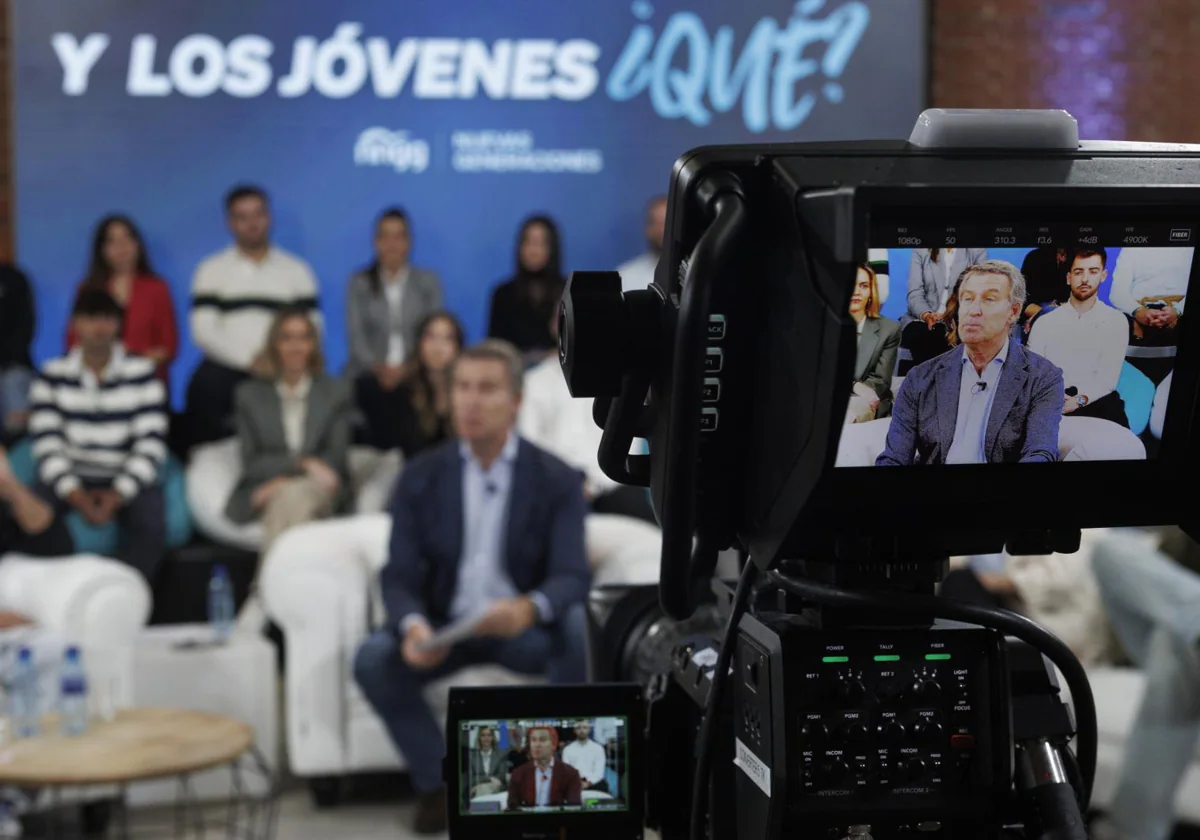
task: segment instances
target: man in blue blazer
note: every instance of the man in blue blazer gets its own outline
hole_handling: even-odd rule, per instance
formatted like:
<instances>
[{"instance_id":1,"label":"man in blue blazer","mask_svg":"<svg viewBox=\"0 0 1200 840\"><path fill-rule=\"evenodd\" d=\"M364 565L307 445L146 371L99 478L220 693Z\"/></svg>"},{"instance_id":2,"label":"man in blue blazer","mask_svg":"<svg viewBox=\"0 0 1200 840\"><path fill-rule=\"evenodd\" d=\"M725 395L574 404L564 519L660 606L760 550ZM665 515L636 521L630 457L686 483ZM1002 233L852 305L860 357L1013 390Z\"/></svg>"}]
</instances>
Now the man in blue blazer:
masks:
<instances>
[{"instance_id":1,"label":"man in blue blazer","mask_svg":"<svg viewBox=\"0 0 1200 840\"><path fill-rule=\"evenodd\" d=\"M583 683L587 678L584 605L591 579L584 546L585 503L582 474L517 436L515 425L521 399L523 365L519 353L507 343L492 340L464 351L456 362L451 387L452 417L458 438L407 463L394 493L389 559L381 574L382 596L388 615L388 628L371 636L358 651L354 665L355 678L407 761L414 787L421 797L414 828L421 834L445 831L447 806L441 764L446 748L443 735L422 694L427 683L473 664L494 663L524 674L547 676L552 683ZM430 649L426 644L437 627L481 615L471 638L452 646Z\"/></svg>"},{"instance_id":2,"label":"man in blue blazer","mask_svg":"<svg viewBox=\"0 0 1200 840\"><path fill-rule=\"evenodd\" d=\"M1025 308L1026 284L1018 269L1006 261L984 261L964 271L946 313L953 341L962 345L913 368L899 388L883 453L876 459L876 465L893 466L920 464L1050 462L1059 460L1058 438L1065 398L1062 371L1043 357L1033 353L1011 338L1011 328Z\"/></svg>"}]
</instances>

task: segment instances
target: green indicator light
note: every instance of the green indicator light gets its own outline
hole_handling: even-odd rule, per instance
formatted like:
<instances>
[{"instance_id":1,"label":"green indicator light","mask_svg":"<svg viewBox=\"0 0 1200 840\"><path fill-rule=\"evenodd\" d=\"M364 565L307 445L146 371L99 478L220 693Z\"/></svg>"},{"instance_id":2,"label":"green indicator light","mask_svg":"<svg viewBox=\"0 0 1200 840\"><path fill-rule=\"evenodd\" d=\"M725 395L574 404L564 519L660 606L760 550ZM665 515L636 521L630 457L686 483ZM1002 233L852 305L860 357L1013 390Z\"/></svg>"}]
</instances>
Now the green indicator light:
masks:
<instances>
[{"instance_id":1,"label":"green indicator light","mask_svg":"<svg viewBox=\"0 0 1200 840\"><path fill-rule=\"evenodd\" d=\"M928 661L943 661L951 659L951 654L927 654L924 658Z\"/></svg>"},{"instance_id":2,"label":"green indicator light","mask_svg":"<svg viewBox=\"0 0 1200 840\"><path fill-rule=\"evenodd\" d=\"M845 663L849 662L849 656L827 656L822 658L822 663Z\"/></svg>"},{"instance_id":3,"label":"green indicator light","mask_svg":"<svg viewBox=\"0 0 1200 840\"><path fill-rule=\"evenodd\" d=\"M879 662L890 662L899 661L901 657L898 655L874 655L874 661Z\"/></svg>"}]
</instances>

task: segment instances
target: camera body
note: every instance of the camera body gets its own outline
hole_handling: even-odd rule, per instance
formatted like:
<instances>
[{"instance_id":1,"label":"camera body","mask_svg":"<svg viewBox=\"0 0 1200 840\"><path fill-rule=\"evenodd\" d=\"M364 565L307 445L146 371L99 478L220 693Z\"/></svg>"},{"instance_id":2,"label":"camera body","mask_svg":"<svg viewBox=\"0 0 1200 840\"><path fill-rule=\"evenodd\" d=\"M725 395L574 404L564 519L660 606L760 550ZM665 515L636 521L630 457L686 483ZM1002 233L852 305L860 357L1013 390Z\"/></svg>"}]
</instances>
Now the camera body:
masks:
<instances>
[{"instance_id":1,"label":"camera body","mask_svg":"<svg viewBox=\"0 0 1200 840\"><path fill-rule=\"evenodd\" d=\"M649 614L645 589L600 597L596 662L601 678L629 679L631 661L659 663L646 688L646 820L666 838L999 837L1016 824L1029 836L1080 838L1096 762L1096 710L1083 668L1060 640L1010 611L942 600L933 594L952 554L1075 552L1081 527L1191 524L1185 499L1173 489L1200 467L1197 403L1200 348L1181 316L1200 235L1200 147L1079 142L1073 119L1062 113L925 113L909 142L822 143L703 148L682 156L672 174L663 253L651 288L623 294L616 272L576 272L569 282L559 319L560 360L573 396L594 399L595 421L604 428L599 463L614 481L649 487L664 529L658 616ZM1130 359L1169 374L1154 384L1164 417L1156 436L1119 416L1071 416L1080 348L1055 361L1029 347L1036 314L1087 301L1087 283L1029 301L1021 259L1038 249L1054 258L1126 259L1128 286L1152 278L1145 265L1166 266L1129 309ZM891 290L907 298L897 332L942 329L944 344L927 359L912 358L908 374L874 381L892 411L861 423L849 410L853 388L865 381L860 356L864 320L882 315L874 284L866 316L860 290L877 281L872 248L910 266ZM711 584L718 551L734 546L746 554L737 586ZM649 455L629 455L634 438L649 438ZM523 702L548 705L554 694L539 689ZM717 624L697 620L697 609L716 610ZM1063 700L1058 673L1070 688L1074 711Z\"/></svg>"}]
</instances>

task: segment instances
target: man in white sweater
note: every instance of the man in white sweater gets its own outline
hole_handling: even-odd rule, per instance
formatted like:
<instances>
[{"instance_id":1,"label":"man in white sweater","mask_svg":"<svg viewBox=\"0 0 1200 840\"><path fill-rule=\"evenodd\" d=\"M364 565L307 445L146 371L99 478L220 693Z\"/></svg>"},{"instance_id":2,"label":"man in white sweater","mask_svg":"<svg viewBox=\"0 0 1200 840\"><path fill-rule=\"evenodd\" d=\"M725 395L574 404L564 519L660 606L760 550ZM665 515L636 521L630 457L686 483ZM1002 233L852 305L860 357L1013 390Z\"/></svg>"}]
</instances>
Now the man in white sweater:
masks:
<instances>
[{"instance_id":1,"label":"man in white sweater","mask_svg":"<svg viewBox=\"0 0 1200 840\"><path fill-rule=\"evenodd\" d=\"M237 386L250 375L264 371L263 352L271 322L281 307L302 306L312 309L312 316L320 323L315 275L307 263L270 242L271 217L268 197L261 188L240 185L229 192L225 201L228 223L235 244L201 262L194 275L192 289L191 330L194 341L205 357L194 373L186 397L187 431L190 446L232 436L233 395Z\"/></svg>"},{"instance_id":2,"label":"man in white sweater","mask_svg":"<svg viewBox=\"0 0 1200 840\"><path fill-rule=\"evenodd\" d=\"M643 290L653 282L656 268L662 252L665 234L665 219L667 208L667 196L655 196L647 205L644 233L648 249L642 254L624 263L617 269L622 277L622 285L625 292Z\"/></svg>"}]
</instances>

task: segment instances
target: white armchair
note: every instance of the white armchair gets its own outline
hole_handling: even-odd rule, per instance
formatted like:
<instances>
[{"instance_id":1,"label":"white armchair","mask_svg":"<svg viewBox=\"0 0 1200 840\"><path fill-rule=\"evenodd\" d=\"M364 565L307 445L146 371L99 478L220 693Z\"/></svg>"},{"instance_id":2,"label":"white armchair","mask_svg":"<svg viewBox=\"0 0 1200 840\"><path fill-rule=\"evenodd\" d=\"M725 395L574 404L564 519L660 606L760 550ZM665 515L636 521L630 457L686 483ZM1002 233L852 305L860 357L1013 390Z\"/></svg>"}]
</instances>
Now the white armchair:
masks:
<instances>
[{"instance_id":1,"label":"white armchair","mask_svg":"<svg viewBox=\"0 0 1200 840\"><path fill-rule=\"evenodd\" d=\"M319 804L332 804L337 786L329 782L346 774L402 769L405 764L353 679L352 668L355 653L372 629L381 625L384 616L378 592L377 575L385 562L391 522L387 514L367 514L303 525L282 534L264 560L259 587L266 613L282 628L287 646L286 691L286 741L291 772L311 780ZM587 524L589 559L597 583L656 582L662 540L657 527L624 517L592 515ZM497 666L472 667L430 686L427 696L436 713L444 719L449 685L523 684L529 680Z\"/></svg>"},{"instance_id":2,"label":"white armchair","mask_svg":"<svg viewBox=\"0 0 1200 840\"><path fill-rule=\"evenodd\" d=\"M191 454L186 473L187 498L197 530L215 542L249 551L258 551L264 538L263 526L257 521L241 524L234 523L225 516L225 508L241 475L242 467L238 440L234 437L196 447ZM399 453L385 453L366 447L351 447L348 458L351 483L355 498L354 510L358 513L373 513L386 510L392 485L399 473L401 465Z\"/></svg>"}]
</instances>

